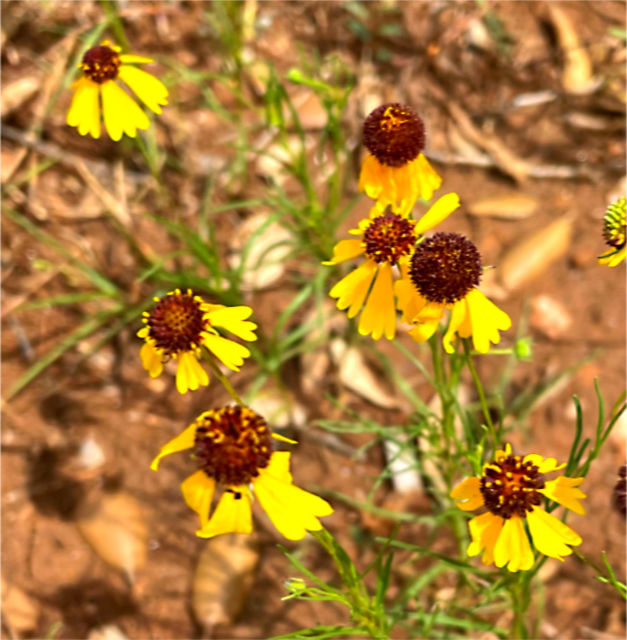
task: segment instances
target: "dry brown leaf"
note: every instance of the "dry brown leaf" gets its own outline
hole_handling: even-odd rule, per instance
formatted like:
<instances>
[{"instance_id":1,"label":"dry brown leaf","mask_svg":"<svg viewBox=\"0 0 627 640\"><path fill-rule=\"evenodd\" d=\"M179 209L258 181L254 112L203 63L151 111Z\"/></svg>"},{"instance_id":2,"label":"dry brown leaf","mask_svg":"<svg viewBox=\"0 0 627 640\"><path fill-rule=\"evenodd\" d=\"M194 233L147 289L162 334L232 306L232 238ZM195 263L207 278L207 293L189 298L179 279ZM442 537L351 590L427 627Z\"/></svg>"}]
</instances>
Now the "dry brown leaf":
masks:
<instances>
[{"instance_id":1,"label":"dry brown leaf","mask_svg":"<svg viewBox=\"0 0 627 640\"><path fill-rule=\"evenodd\" d=\"M79 513L75 522L80 533L91 547L103 560L124 572L132 584L137 569L145 564L147 555L148 529L143 508L135 498L124 492L104 494L99 503L84 513Z\"/></svg>"},{"instance_id":2,"label":"dry brown leaf","mask_svg":"<svg viewBox=\"0 0 627 640\"><path fill-rule=\"evenodd\" d=\"M545 271L555 261L562 257L570 247L573 225L572 216L566 215L545 227L525 237L512 247L505 255L498 266L498 273L501 284L510 291L521 287Z\"/></svg>"},{"instance_id":3,"label":"dry brown leaf","mask_svg":"<svg viewBox=\"0 0 627 640\"><path fill-rule=\"evenodd\" d=\"M2 91L2 101L0 107L0 112L3 118L20 107L37 91L41 88L41 78L39 74L32 75L21 77L8 85L4 85Z\"/></svg>"},{"instance_id":4,"label":"dry brown leaf","mask_svg":"<svg viewBox=\"0 0 627 640\"><path fill-rule=\"evenodd\" d=\"M396 408L407 409L406 402L401 398L397 397L393 391L383 383L381 377L375 374L359 350L354 347L348 347L342 339L337 338L331 342L330 347L332 357L339 369L338 375L342 384L368 401L383 408L390 409Z\"/></svg>"},{"instance_id":5,"label":"dry brown leaf","mask_svg":"<svg viewBox=\"0 0 627 640\"><path fill-rule=\"evenodd\" d=\"M217 625L230 623L242 607L253 580L255 567L258 560L258 551L250 536L238 534L225 534L209 540L199 557L193 580L192 593L192 607L196 620L208 631Z\"/></svg>"},{"instance_id":6,"label":"dry brown leaf","mask_svg":"<svg viewBox=\"0 0 627 640\"><path fill-rule=\"evenodd\" d=\"M16 631L26 631L35 629L39 613L39 609L35 600L18 587L7 582L3 576L1 582L2 615L9 628Z\"/></svg>"},{"instance_id":7,"label":"dry brown leaf","mask_svg":"<svg viewBox=\"0 0 627 640\"><path fill-rule=\"evenodd\" d=\"M559 301L553 297L547 294L541 294L531 298L530 326L552 339L563 337L567 330L571 327L573 319L565 306Z\"/></svg>"},{"instance_id":8,"label":"dry brown leaf","mask_svg":"<svg viewBox=\"0 0 627 640\"><path fill-rule=\"evenodd\" d=\"M561 8L549 3L550 14L560 47L564 56L564 68L562 74L562 85L566 92L579 95L592 93L600 84L593 76L592 64L586 50L582 45L578 35L568 15Z\"/></svg>"},{"instance_id":9,"label":"dry brown leaf","mask_svg":"<svg viewBox=\"0 0 627 640\"><path fill-rule=\"evenodd\" d=\"M523 193L514 192L480 199L469 203L468 210L470 214L480 217L490 217L513 220L517 220L526 218L532 215L536 210L538 203L536 199Z\"/></svg>"}]
</instances>

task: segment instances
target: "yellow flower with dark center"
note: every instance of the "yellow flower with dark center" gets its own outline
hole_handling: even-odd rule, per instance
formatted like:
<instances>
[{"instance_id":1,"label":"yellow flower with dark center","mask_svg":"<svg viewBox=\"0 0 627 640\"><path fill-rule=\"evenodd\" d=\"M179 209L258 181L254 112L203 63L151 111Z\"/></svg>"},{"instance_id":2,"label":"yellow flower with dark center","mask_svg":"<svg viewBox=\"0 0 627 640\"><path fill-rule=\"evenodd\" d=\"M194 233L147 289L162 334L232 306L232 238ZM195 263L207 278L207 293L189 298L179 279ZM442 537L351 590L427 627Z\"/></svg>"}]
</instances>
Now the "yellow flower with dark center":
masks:
<instances>
[{"instance_id":1,"label":"yellow flower with dark center","mask_svg":"<svg viewBox=\"0 0 627 640\"><path fill-rule=\"evenodd\" d=\"M72 85L74 92L71 105L67 115L67 124L78 129L79 134L84 135L88 134L97 139L101 134L100 114L101 108L106 131L113 141L119 141L124 133L131 137L135 137L138 129L147 129L150 125L149 118L133 99L116 81L120 80L126 84L139 99L152 111L158 114L162 111L161 106L167 104L168 90L162 82L150 74L133 65L154 62L151 58L128 54L120 54L121 48L105 40L100 46L92 47L85 53L79 66L84 75Z\"/></svg>"},{"instance_id":2,"label":"yellow flower with dark center","mask_svg":"<svg viewBox=\"0 0 627 640\"><path fill-rule=\"evenodd\" d=\"M209 376L198 361L204 347L228 368L237 371L246 358L250 356L250 351L242 345L223 337L218 333L217 328L224 329L247 341L255 341L257 337L254 332L258 325L246 320L252 313L252 308L245 306L229 307L207 303L188 290L184 293L177 289L160 298L155 298L155 306L152 311L143 313L144 327L136 334L146 341L139 352L143 366L153 378L162 374L164 362L172 358L177 359L176 387L181 394L209 385Z\"/></svg>"},{"instance_id":3,"label":"yellow flower with dark center","mask_svg":"<svg viewBox=\"0 0 627 640\"><path fill-rule=\"evenodd\" d=\"M572 553L571 547L579 545L582 541L580 536L557 518L543 509L541 505L544 498L553 501L582 516L586 512L579 501L587 496L578 487L585 479L560 476L552 480L546 480L544 475L563 468L565 464L558 465L554 458L545 459L537 454L530 454L523 457L512 455L509 443L504 449L496 452L495 460L484 465L481 477L469 477L451 491L450 496L457 501L457 506L464 511L471 511L484 506L488 511L468 521L472 540L467 551L468 555L475 556L483 552L482 562L487 565L494 563L497 567L506 567L512 572L530 569L534 563L534 556L525 527L527 526L534 546L540 553L563 561L563 557Z\"/></svg>"},{"instance_id":4,"label":"yellow flower with dark center","mask_svg":"<svg viewBox=\"0 0 627 640\"><path fill-rule=\"evenodd\" d=\"M156 471L162 457L191 448L199 469L181 483L182 494L187 505L199 515L200 525L197 536L207 538L226 533L252 533L251 505L254 495L279 532L290 540L301 540L308 531L317 531L323 529L318 517L328 516L334 511L325 500L295 486L289 469L290 452L272 451L272 438L294 443L271 432L264 418L248 408L239 405L204 412L180 434L161 448L160 452L150 466ZM211 515L211 507L213 498L218 485L224 491Z\"/></svg>"},{"instance_id":5,"label":"yellow flower with dark center","mask_svg":"<svg viewBox=\"0 0 627 640\"><path fill-rule=\"evenodd\" d=\"M460 205L458 195L451 193L441 197L418 222L391 212L380 213L374 206L368 218L361 220L357 228L348 232L361 237L341 241L335 245L333 259L322 264L333 265L364 255L365 262L338 282L331 290L329 296L338 299L337 306L340 310L348 309L348 318L355 317L363 308L357 329L361 335L371 335L376 341L384 335L388 339L394 339L396 328L396 308L394 296L393 267L407 265L419 235L434 227Z\"/></svg>"},{"instance_id":6,"label":"yellow flower with dark center","mask_svg":"<svg viewBox=\"0 0 627 640\"><path fill-rule=\"evenodd\" d=\"M474 348L481 353L489 351L490 343L497 344L500 340L499 330L508 330L512 325L508 315L491 302L478 288L482 267L479 253L474 244L461 235L454 233L437 233L418 244L408 265L401 265L402 277L396 284L396 293L403 320L414 325L409 333L416 342L426 341L434 334L446 310L451 310L449 326L443 338L444 349L449 353L455 352L452 342L456 334L462 337L472 337Z\"/></svg>"},{"instance_id":7,"label":"yellow flower with dark center","mask_svg":"<svg viewBox=\"0 0 627 640\"><path fill-rule=\"evenodd\" d=\"M622 197L608 207L604 217L604 230L603 232L606 243L611 248L598 258L598 263L614 267L624 261L626 256L626 215L627 201L625 197Z\"/></svg>"},{"instance_id":8,"label":"yellow flower with dark center","mask_svg":"<svg viewBox=\"0 0 627 640\"><path fill-rule=\"evenodd\" d=\"M426 201L430 200L434 192L441 185L441 178L432 168L422 152L425 145L425 128L421 119L412 108L396 103L382 105L370 113L363 124L363 141L370 154L364 160L359 179L359 190L365 192L367 196L377 201L377 207L381 212L389 205L393 212L404 216L408 215L419 197Z\"/></svg>"}]
</instances>

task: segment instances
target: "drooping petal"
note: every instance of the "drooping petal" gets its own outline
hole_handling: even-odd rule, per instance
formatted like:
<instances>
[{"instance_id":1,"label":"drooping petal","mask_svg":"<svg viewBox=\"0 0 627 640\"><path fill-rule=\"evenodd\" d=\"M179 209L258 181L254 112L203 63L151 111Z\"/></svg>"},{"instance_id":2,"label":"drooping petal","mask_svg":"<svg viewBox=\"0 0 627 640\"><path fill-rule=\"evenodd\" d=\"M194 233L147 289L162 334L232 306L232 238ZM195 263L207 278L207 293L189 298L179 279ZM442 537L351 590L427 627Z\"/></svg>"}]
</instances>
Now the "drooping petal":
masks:
<instances>
[{"instance_id":1,"label":"drooping petal","mask_svg":"<svg viewBox=\"0 0 627 640\"><path fill-rule=\"evenodd\" d=\"M324 265L334 265L357 257L361 255L366 251L361 239L346 239L338 242L333 249L333 257L328 261L321 263Z\"/></svg>"},{"instance_id":2,"label":"drooping petal","mask_svg":"<svg viewBox=\"0 0 627 640\"><path fill-rule=\"evenodd\" d=\"M239 368L243 363L246 358L250 356L250 352L247 348L240 344L217 335L204 333L202 342L226 367L234 371L239 371Z\"/></svg>"},{"instance_id":3,"label":"drooping petal","mask_svg":"<svg viewBox=\"0 0 627 640\"><path fill-rule=\"evenodd\" d=\"M456 193L449 193L440 197L418 221L415 228L416 234L422 234L436 226L450 215L454 210L458 208L460 204L459 197Z\"/></svg>"},{"instance_id":4,"label":"drooping petal","mask_svg":"<svg viewBox=\"0 0 627 640\"><path fill-rule=\"evenodd\" d=\"M186 352L179 355L176 377L176 386L179 393L184 394L189 390L196 390L201 386L207 386L209 383L209 377L207 373L198 361L196 355L191 352Z\"/></svg>"},{"instance_id":5,"label":"drooping petal","mask_svg":"<svg viewBox=\"0 0 627 640\"><path fill-rule=\"evenodd\" d=\"M415 171L420 180L420 189L419 196L422 200L427 201L431 199L433 192L439 188L442 182L442 179L436 171L431 166L422 152L414 162L416 166Z\"/></svg>"},{"instance_id":6,"label":"drooping petal","mask_svg":"<svg viewBox=\"0 0 627 640\"><path fill-rule=\"evenodd\" d=\"M417 342L423 342L428 340L435 332L444 313L445 308L443 304L428 302L420 311L416 317L412 319L414 326L409 332L410 336Z\"/></svg>"},{"instance_id":7,"label":"drooping petal","mask_svg":"<svg viewBox=\"0 0 627 640\"><path fill-rule=\"evenodd\" d=\"M69 126L76 127L80 135L85 135L89 133L94 139L99 139L101 134L100 117L99 92L99 85L86 77L82 77L73 84L74 92L69 110L68 111L66 121Z\"/></svg>"},{"instance_id":8,"label":"drooping petal","mask_svg":"<svg viewBox=\"0 0 627 640\"><path fill-rule=\"evenodd\" d=\"M118 76L122 81L126 83L135 94L149 109L158 114L162 112L161 106L166 105L168 101L168 91L164 84L154 76L136 67L125 64L122 64L119 69Z\"/></svg>"},{"instance_id":9,"label":"drooping petal","mask_svg":"<svg viewBox=\"0 0 627 640\"><path fill-rule=\"evenodd\" d=\"M377 200L382 190L381 166L377 159L369 153L364 159L360 172L358 188L359 192L365 192L368 197L374 200Z\"/></svg>"},{"instance_id":10,"label":"drooping petal","mask_svg":"<svg viewBox=\"0 0 627 640\"><path fill-rule=\"evenodd\" d=\"M494 561L497 567L502 567L506 565L509 571L514 572L521 570L529 570L533 565L534 561L534 557L527 534L524 528L523 520L519 516L514 516L506 520L494 547Z\"/></svg>"},{"instance_id":11,"label":"drooping petal","mask_svg":"<svg viewBox=\"0 0 627 640\"><path fill-rule=\"evenodd\" d=\"M371 335L374 340L380 339L383 335L390 340L394 338L396 326L396 311L394 297L394 286L391 265L387 262L381 264L373 286L360 317L358 330L361 335Z\"/></svg>"},{"instance_id":12,"label":"drooping petal","mask_svg":"<svg viewBox=\"0 0 627 640\"><path fill-rule=\"evenodd\" d=\"M195 534L199 537L210 538L222 534L231 533L250 534L252 530L252 520L251 501L248 487L238 487L234 486L223 493L213 514L208 522Z\"/></svg>"},{"instance_id":13,"label":"drooping petal","mask_svg":"<svg viewBox=\"0 0 627 640\"><path fill-rule=\"evenodd\" d=\"M466 318L467 312L467 306L464 300L460 300L453 304L453 307L447 330L442 340L444 348L447 353L454 353L455 349L452 344L452 340L454 339L455 335Z\"/></svg>"},{"instance_id":14,"label":"drooping petal","mask_svg":"<svg viewBox=\"0 0 627 640\"><path fill-rule=\"evenodd\" d=\"M216 483L215 479L211 478L202 470L198 470L181 483L181 490L186 504L199 515L201 526L202 527L209 521L209 512L215 489Z\"/></svg>"},{"instance_id":15,"label":"drooping petal","mask_svg":"<svg viewBox=\"0 0 627 640\"><path fill-rule=\"evenodd\" d=\"M308 530L313 531L321 530L322 526L317 518L332 514L333 508L324 500L291 484L291 475L285 466L289 461L289 456L282 456L272 465L261 471L259 476L253 480L254 491L262 507L279 532L288 539L295 540L302 539ZM279 452L275 452L272 457L272 462Z\"/></svg>"},{"instance_id":16,"label":"drooping petal","mask_svg":"<svg viewBox=\"0 0 627 640\"><path fill-rule=\"evenodd\" d=\"M548 556L563 560L563 556L570 555L572 550L568 545L576 546L582 543L582 538L573 530L554 516L549 514L539 507L534 506L532 511L527 515L527 520L534 545L538 551Z\"/></svg>"},{"instance_id":17,"label":"drooping petal","mask_svg":"<svg viewBox=\"0 0 627 640\"><path fill-rule=\"evenodd\" d=\"M195 437L197 425L193 423L177 436L161 447L159 454L155 457L151 463L150 468L155 471L158 469L159 463L162 458L171 454L183 451L192 448L195 442Z\"/></svg>"},{"instance_id":18,"label":"drooping petal","mask_svg":"<svg viewBox=\"0 0 627 640\"><path fill-rule=\"evenodd\" d=\"M377 268L377 264L370 260L366 260L363 264L343 278L333 287L329 293L330 297L334 298L338 298L337 305L338 309L342 310L348 308L347 314L349 318L355 317L361 309L365 300Z\"/></svg>"},{"instance_id":19,"label":"drooping petal","mask_svg":"<svg viewBox=\"0 0 627 640\"><path fill-rule=\"evenodd\" d=\"M147 116L132 98L119 86L113 80L101 84L102 105L105 128L113 141L119 141L125 132L129 137L135 137L138 129L147 129L151 125Z\"/></svg>"},{"instance_id":20,"label":"drooping petal","mask_svg":"<svg viewBox=\"0 0 627 640\"><path fill-rule=\"evenodd\" d=\"M158 350L154 347L152 343L144 343L140 350L140 358L144 369L148 371L149 375L154 378L159 376L163 370L163 364L161 355Z\"/></svg>"},{"instance_id":21,"label":"drooping petal","mask_svg":"<svg viewBox=\"0 0 627 640\"><path fill-rule=\"evenodd\" d=\"M504 523L503 519L489 512L486 512L470 520L468 524L472 540L467 551L468 555L472 557L478 555L483 551L482 562L487 565L491 564L494 560L494 547L500 535Z\"/></svg>"},{"instance_id":22,"label":"drooping petal","mask_svg":"<svg viewBox=\"0 0 627 640\"><path fill-rule=\"evenodd\" d=\"M468 306L468 312L472 329L472 335L474 348L480 353L488 353L490 346L490 341L497 345L500 340L499 330L508 330L511 326L511 321L508 315L491 302L479 289L474 288L466 295L465 299Z\"/></svg>"},{"instance_id":23,"label":"drooping petal","mask_svg":"<svg viewBox=\"0 0 627 640\"><path fill-rule=\"evenodd\" d=\"M607 265L610 267L615 267L625 260L627 253L627 244L617 251L614 247L610 249L601 255L598 259L598 264L603 265Z\"/></svg>"},{"instance_id":24,"label":"drooping petal","mask_svg":"<svg viewBox=\"0 0 627 640\"><path fill-rule=\"evenodd\" d=\"M563 506L580 515L585 515L585 509L579 502L579 500L586 498L586 493L577 488L584 480L584 478L573 478L561 476L553 480L546 481L544 489L539 490L539 492Z\"/></svg>"},{"instance_id":25,"label":"drooping petal","mask_svg":"<svg viewBox=\"0 0 627 640\"><path fill-rule=\"evenodd\" d=\"M466 479L454 488L450 493L450 497L456 500L456 506L465 511L471 511L483 506L484 502L483 496L480 491L480 486L481 480L477 477L471 477Z\"/></svg>"},{"instance_id":26,"label":"drooping petal","mask_svg":"<svg viewBox=\"0 0 627 640\"><path fill-rule=\"evenodd\" d=\"M254 332L257 328L257 324L246 320L254 311L248 306L242 306L228 307L225 306L211 311L206 315L212 326L221 327L246 341L256 341L257 337Z\"/></svg>"}]
</instances>

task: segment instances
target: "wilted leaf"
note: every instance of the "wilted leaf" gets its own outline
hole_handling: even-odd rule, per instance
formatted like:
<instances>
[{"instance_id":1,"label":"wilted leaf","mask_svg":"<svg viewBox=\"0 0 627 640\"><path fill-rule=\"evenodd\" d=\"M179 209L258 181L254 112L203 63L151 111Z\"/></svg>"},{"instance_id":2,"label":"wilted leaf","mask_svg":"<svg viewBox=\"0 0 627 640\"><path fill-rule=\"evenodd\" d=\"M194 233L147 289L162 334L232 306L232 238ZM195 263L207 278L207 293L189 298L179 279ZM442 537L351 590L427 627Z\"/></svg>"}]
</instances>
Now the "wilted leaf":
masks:
<instances>
[{"instance_id":1,"label":"wilted leaf","mask_svg":"<svg viewBox=\"0 0 627 640\"><path fill-rule=\"evenodd\" d=\"M573 221L571 215L566 215L547 226L525 237L510 249L505 255L498 266L498 272L500 280L504 287L510 291L519 288L545 271L555 261L564 255L570 246L573 227Z\"/></svg>"},{"instance_id":2,"label":"wilted leaf","mask_svg":"<svg viewBox=\"0 0 627 640\"><path fill-rule=\"evenodd\" d=\"M567 92L578 95L591 93L598 87L599 83L593 76L592 64L586 50L582 45L578 35L571 21L565 12L550 3L549 8L551 18L564 59L564 67L562 75L562 86Z\"/></svg>"},{"instance_id":3,"label":"wilted leaf","mask_svg":"<svg viewBox=\"0 0 627 640\"><path fill-rule=\"evenodd\" d=\"M514 220L523 219L528 217L534 213L537 207L538 203L536 199L523 193L512 193L484 198L469 203L468 210L470 214L481 217L491 217Z\"/></svg>"},{"instance_id":4,"label":"wilted leaf","mask_svg":"<svg viewBox=\"0 0 627 640\"><path fill-rule=\"evenodd\" d=\"M8 627L17 631L26 631L35 629L39 612L39 609L34 599L25 593L22 589L10 584L2 576L1 587L2 613Z\"/></svg>"},{"instance_id":5,"label":"wilted leaf","mask_svg":"<svg viewBox=\"0 0 627 640\"><path fill-rule=\"evenodd\" d=\"M101 501L84 513L79 513L75 521L77 528L94 551L106 562L123 571L131 582L133 582L136 570L146 563L148 530L143 509L137 500L124 492L117 493L104 494Z\"/></svg>"},{"instance_id":6,"label":"wilted leaf","mask_svg":"<svg viewBox=\"0 0 627 640\"><path fill-rule=\"evenodd\" d=\"M199 557L194 576L192 591L192 608L197 621L209 631L216 625L230 623L242 607L253 580L253 572L258 559L258 552L250 536L238 534L225 534L209 540Z\"/></svg>"}]
</instances>

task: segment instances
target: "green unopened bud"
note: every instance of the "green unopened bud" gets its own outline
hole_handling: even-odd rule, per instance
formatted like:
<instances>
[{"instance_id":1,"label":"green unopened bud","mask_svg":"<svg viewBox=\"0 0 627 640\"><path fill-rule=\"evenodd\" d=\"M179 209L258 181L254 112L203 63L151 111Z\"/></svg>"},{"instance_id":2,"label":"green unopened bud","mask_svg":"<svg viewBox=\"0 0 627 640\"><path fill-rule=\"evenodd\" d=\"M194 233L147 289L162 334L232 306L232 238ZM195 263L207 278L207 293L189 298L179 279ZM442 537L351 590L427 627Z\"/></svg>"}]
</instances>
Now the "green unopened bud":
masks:
<instances>
[{"instance_id":1,"label":"green unopened bud","mask_svg":"<svg viewBox=\"0 0 627 640\"><path fill-rule=\"evenodd\" d=\"M532 345L532 341L531 337L522 338L517 340L514 346L514 351L516 358L520 361L527 361L531 360L533 356Z\"/></svg>"}]
</instances>

